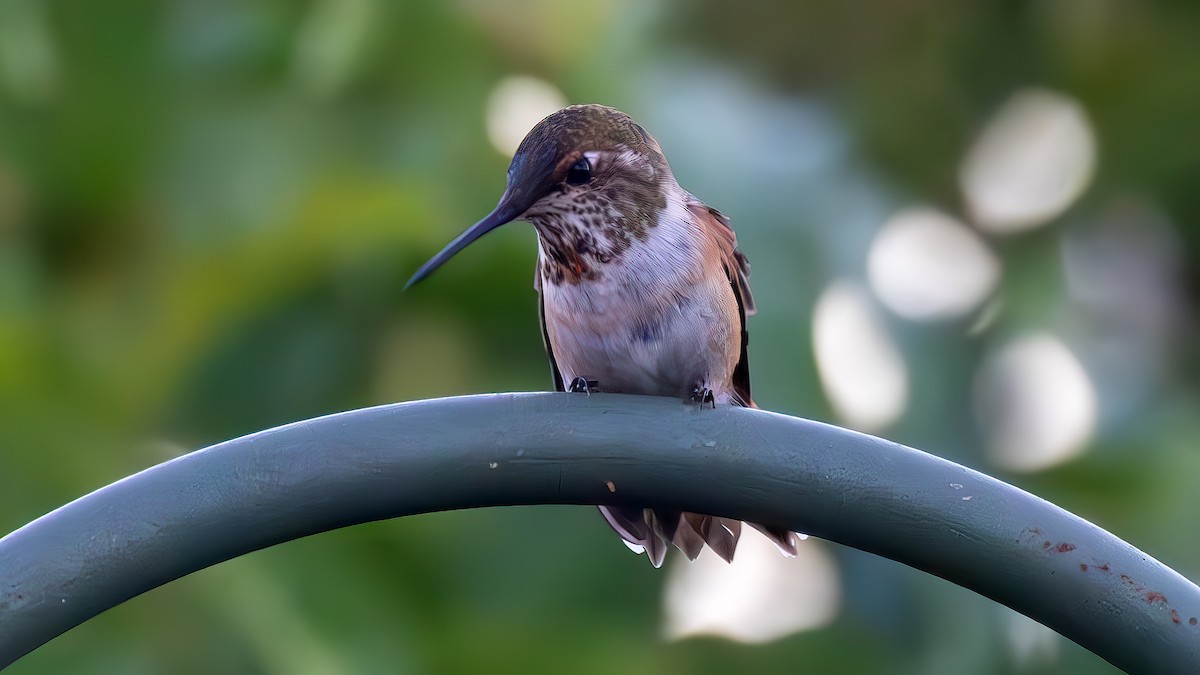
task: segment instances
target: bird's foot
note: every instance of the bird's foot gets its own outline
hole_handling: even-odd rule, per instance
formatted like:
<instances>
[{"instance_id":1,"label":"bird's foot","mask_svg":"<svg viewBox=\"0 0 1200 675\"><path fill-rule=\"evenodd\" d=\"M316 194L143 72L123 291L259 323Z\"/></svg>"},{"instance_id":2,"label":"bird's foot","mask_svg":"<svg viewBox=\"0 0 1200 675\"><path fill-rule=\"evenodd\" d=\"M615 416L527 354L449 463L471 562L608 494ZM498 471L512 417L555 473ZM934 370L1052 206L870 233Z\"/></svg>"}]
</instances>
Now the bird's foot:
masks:
<instances>
[{"instance_id":1,"label":"bird's foot","mask_svg":"<svg viewBox=\"0 0 1200 675\"><path fill-rule=\"evenodd\" d=\"M691 401L698 403L698 409L703 409L706 404L710 405L712 409L715 409L715 400L713 391L709 388L698 385L692 389Z\"/></svg>"},{"instance_id":2,"label":"bird's foot","mask_svg":"<svg viewBox=\"0 0 1200 675\"><path fill-rule=\"evenodd\" d=\"M594 392L599 392L598 381L588 379L584 377L576 377L571 382L567 389L568 393L584 393L588 395Z\"/></svg>"}]
</instances>

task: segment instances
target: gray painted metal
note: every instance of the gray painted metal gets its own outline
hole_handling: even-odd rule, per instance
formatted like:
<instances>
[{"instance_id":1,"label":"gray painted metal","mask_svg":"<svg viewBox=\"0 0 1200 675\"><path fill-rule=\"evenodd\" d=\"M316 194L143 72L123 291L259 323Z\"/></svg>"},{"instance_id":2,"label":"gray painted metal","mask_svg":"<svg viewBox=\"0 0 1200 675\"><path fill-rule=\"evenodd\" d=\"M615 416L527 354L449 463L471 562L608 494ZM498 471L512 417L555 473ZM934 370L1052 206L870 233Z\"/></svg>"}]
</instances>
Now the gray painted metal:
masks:
<instances>
[{"instance_id":1,"label":"gray painted metal","mask_svg":"<svg viewBox=\"0 0 1200 675\"><path fill-rule=\"evenodd\" d=\"M0 539L0 666L7 665L57 635L132 597L194 571L245 553L310 534L378 519L459 508L550 503L639 505L678 508L784 526L878 554L950 580L1029 615L1130 673L1200 672L1200 587L1106 531L1037 497L960 465L890 442L832 426L763 411L734 408L700 410L672 399L628 396L536 393L485 395L404 403L342 413L279 427L209 447L140 472L72 502Z\"/></svg>"}]
</instances>

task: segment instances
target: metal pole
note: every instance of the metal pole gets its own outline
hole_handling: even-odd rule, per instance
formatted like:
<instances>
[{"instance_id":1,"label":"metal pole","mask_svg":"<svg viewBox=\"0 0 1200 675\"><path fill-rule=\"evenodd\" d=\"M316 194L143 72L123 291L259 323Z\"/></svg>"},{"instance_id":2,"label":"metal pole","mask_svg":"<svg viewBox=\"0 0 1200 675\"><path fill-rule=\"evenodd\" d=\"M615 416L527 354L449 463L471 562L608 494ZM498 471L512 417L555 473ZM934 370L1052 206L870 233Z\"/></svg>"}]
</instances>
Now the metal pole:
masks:
<instances>
[{"instance_id":1,"label":"metal pole","mask_svg":"<svg viewBox=\"0 0 1200 675\"><path fill-rule=\"evenodd\" d=\"M1198 672L1200 658L1200 588L1144 553L1092 524L1022 490L959 465L894 443L828 425L763 411L728 407L702 410L669 398L541 393L484 395L396 404L326 416L231 440L163 463L84 496L0 539L0 668L72 627L140 593L223 560L296 538L367 521L449 509L520 504L620 504L677 508L780 525L878 554L953 581L1036 619L1124 670L1149 673Z\"/></svg>"}]
</instances>

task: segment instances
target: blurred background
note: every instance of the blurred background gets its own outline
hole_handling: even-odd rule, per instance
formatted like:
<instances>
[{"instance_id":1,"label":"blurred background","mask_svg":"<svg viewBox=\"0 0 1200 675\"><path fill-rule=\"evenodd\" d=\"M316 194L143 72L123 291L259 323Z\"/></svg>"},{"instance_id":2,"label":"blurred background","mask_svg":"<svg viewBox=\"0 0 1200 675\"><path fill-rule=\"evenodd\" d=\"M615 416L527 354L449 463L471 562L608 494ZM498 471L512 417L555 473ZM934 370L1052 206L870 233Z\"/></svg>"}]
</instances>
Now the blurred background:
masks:
<instances>
[{"instance_id":1,"label":"blurred background","mask_svg":"<svg viewBox=\"0 0 1200 675\"><path fill-rule=\"evenodd\" d=\"M754 395L763 407L877 433L1001 477L1096 522L1194 579L1200 578L1197 293L1200 289L1199 3L1098 0L749 3L614 0L600 3L340 0L308 1L0 2L0 533L134 471L217 441L314 415L396 401L480 392L548 389L550 382L535 314L533 228L521 223L496 231L409 293L400 289L417 266L496 203L514 145L537 119L567 102L602 102L630 112L660 140L682 185L730 216L750 261L759 314L751 320ZM946 582L828 542L808 540L796 561L757 556L750 542L734 570L707 561L655 570L625 549L591 508L542 507L439 514L348 528L249 555L157 589L77 628L19 662L10 672L139 673L715 673L720 672L1111 673L1100 659L1017 614Z\"/></svg>"}]
</instances>

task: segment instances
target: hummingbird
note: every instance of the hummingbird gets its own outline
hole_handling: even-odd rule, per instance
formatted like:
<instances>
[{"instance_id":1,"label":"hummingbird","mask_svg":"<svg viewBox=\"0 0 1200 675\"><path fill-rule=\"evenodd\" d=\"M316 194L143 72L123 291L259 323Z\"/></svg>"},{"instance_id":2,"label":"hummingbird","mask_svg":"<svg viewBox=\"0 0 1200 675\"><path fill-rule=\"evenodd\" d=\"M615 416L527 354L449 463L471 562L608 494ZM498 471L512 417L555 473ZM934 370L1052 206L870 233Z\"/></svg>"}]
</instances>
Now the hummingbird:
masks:
<instances>
[{"instance_id":1,"label":"hummingbird","mask_svg":"<svg viewBox=\"0 0 1200 675\"><path fill-rule=\"evenodd\" d=\"M507 187L494 210L451 242L412 276L406 288L420 281L487 232L515 220L529 221L537 231L538 251L535 276L540 324L556 391L589 392L595 391L677 397L700 406L730 405L756 407L751 396L745 319L756 311L748 282L749 264L726 217L679 186L657 141L627 114L607 106L590 104L568 106L540 120L520 143L507 172ZM654 567L660 567L672 543L693 561L706 544L726 561L732 561L743 523L737 520L672 510L599 506L606 521L635 552L645 552ZM795 556L797 535L784 529L750 524L770 538L785 555Z\"/></svg>"}]
</instances>

